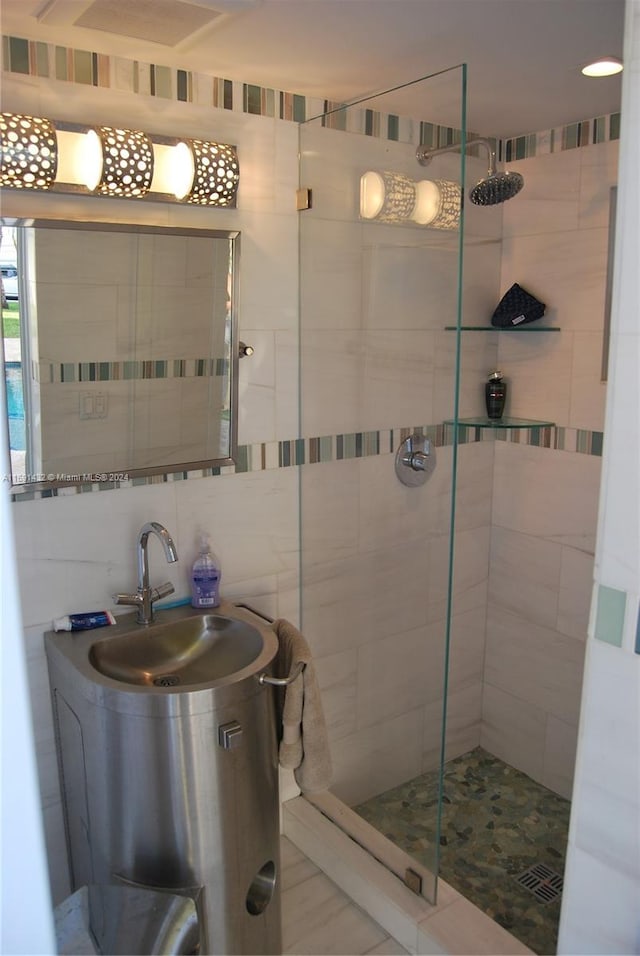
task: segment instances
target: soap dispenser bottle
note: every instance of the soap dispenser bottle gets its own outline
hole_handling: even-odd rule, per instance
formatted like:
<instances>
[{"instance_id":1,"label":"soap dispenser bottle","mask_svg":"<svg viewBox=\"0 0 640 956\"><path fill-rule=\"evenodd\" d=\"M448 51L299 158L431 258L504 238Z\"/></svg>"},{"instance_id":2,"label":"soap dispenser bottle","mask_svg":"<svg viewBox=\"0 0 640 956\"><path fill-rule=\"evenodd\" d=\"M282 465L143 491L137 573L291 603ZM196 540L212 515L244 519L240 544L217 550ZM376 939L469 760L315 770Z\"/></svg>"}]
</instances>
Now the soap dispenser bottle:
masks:
<instances>
[{"instance_id":1,"label":"soap dispenser bottle","mask_svg":"<svg viewBox=\"0 0 640 956\"><path fill-rule=\"evenodd\" d=\"M507 384L503 380L503 374L500 370L496 370L489 373L489 378L485 386L485 394L486 408L488 419L497 420L501 418L504 411L507 389Z\"/></svg>"},{"instance_id":2,"label":"soap dispenser bottle","mask_svg":"<svg viewBox=\"0 0 640 956\"><path fill-rule=\"evenodd\" d=\"M203 534L200 538L199 555L193 565L191 574L192 606L200 609L217 607L220 603L220 584L221 574L219 563L210 548L208 536Z\"/></svg>"}]
</instances>

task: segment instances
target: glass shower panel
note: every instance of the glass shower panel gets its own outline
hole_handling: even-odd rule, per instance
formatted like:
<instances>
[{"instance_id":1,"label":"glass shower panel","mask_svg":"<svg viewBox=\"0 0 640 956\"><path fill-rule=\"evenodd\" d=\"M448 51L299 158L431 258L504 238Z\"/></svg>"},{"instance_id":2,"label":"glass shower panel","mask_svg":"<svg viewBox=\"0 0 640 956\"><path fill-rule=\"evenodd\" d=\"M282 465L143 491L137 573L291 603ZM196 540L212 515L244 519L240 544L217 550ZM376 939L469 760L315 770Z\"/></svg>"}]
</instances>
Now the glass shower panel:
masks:
<instances>
[{"instance_id":1,"label":"glass shower panel","mask_svg":"<svg viewBox=\"0 0 640 956\"><path fill-rule=\"evenodd\" d=\"M456 454L453 427L444 424L458 415L457 381L462 299L462 214L460 199L466 159L457 151L436 156L426 168L416 161L416 147L458 144L465 135L465 66L459 67L344 106L326 104L325 113L300 125L300 188L310 190L310 208L300 212L300 431L305 457L300 471L301 533L301 622L315 658L330 737L334 773L331 795L308 796L417 891L432 901L435 897L439 835L439 780L444 747ZM403 803L421 799L420 824L403 820ZM410 436L419 436L408 448L428 453L403 464L399 450Z\"/></svg>"}]
</instances>

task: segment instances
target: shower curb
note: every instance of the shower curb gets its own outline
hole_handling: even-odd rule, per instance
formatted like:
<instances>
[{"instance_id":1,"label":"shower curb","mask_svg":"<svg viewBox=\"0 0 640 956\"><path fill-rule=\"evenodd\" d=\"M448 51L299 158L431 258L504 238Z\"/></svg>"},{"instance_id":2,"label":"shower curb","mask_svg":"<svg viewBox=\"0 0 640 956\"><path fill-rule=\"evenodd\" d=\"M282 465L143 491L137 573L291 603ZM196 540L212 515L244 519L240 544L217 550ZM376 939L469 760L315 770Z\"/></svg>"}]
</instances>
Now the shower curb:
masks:
<instances>
[{"instance_id":1,"label":"shower curb","mask_svg":"<svg viewBox=\"0 0 640 956\"><path fill-rule=\"evenodd\" d=\"M361 908L410 953L425 956L432 954L473 954L477 956L518 956L533 952L500 926L443 880L438 880L438 904L432 904L405 887L400 880L375 858L375 846L368 852L344 832L305 797L298 796L283 803L283 834ZM333 803L344 812L352 813L340 800L327 793L310 797L322 804ZM385 837L376 833L376 840L387 842Z\"/></svg>"}]
</instances>

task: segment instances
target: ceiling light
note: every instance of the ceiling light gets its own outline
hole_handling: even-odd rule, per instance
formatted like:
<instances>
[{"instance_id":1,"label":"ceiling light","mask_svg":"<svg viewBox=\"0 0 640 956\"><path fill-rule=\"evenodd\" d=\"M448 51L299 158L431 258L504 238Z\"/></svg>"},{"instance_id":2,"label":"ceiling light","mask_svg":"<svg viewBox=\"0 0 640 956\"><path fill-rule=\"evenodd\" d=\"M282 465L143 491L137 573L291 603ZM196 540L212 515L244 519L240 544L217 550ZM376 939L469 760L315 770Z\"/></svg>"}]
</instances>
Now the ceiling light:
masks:
<instances>
[{"instance_id":1,"label":"ceiling light","mask_svg":"<svg viewBox=\"0 0 640 956\"><path fill-rule=\"evenodd\" d=\"M623 68L622 60L616 57L610 56L606 56L584 66L581 71L585 76L594 77L600 77L613 75L621 72Z\"/></svg>"}]
</instances>

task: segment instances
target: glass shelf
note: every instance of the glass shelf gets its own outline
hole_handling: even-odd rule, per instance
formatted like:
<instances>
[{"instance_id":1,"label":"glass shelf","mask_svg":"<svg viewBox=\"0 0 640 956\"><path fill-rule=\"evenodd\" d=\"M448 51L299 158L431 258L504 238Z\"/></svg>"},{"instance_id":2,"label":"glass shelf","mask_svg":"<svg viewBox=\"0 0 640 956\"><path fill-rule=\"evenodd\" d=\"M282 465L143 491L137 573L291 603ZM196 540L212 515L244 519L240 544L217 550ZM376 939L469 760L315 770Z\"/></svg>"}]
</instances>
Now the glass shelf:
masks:
<instances>
[{"instance_id":1,"label":"glass shelf","mask_svg":"<svg viewBox=\"0 0 640 956\"><path fill-rule=\"evenodd\" d=\"M462 418L458 420L458 425L469 426L481 428L508 429L541 428L552 427L556 424L551 421L544 421L504 416L500 419L490 419L486 417L476 416L478 417ZM454 425L454 419L449 420L445 420L444 424L449 425Z\"/></svg>"},{"instance_id":2,"label":"glass shelf","mask_svg":"<svg viewBox=\"0 0 640 956\"><path fill-rule=\"evenodd\" d=\"M560 332L560 328L554 327L536 325L532 323L528 324L504 327L486 326L474 326L468 325L460 326L461 331L498 332ZM457 331L458 326L446 326L444 330L451 331Z\"/></svg>"}]
</instances>

